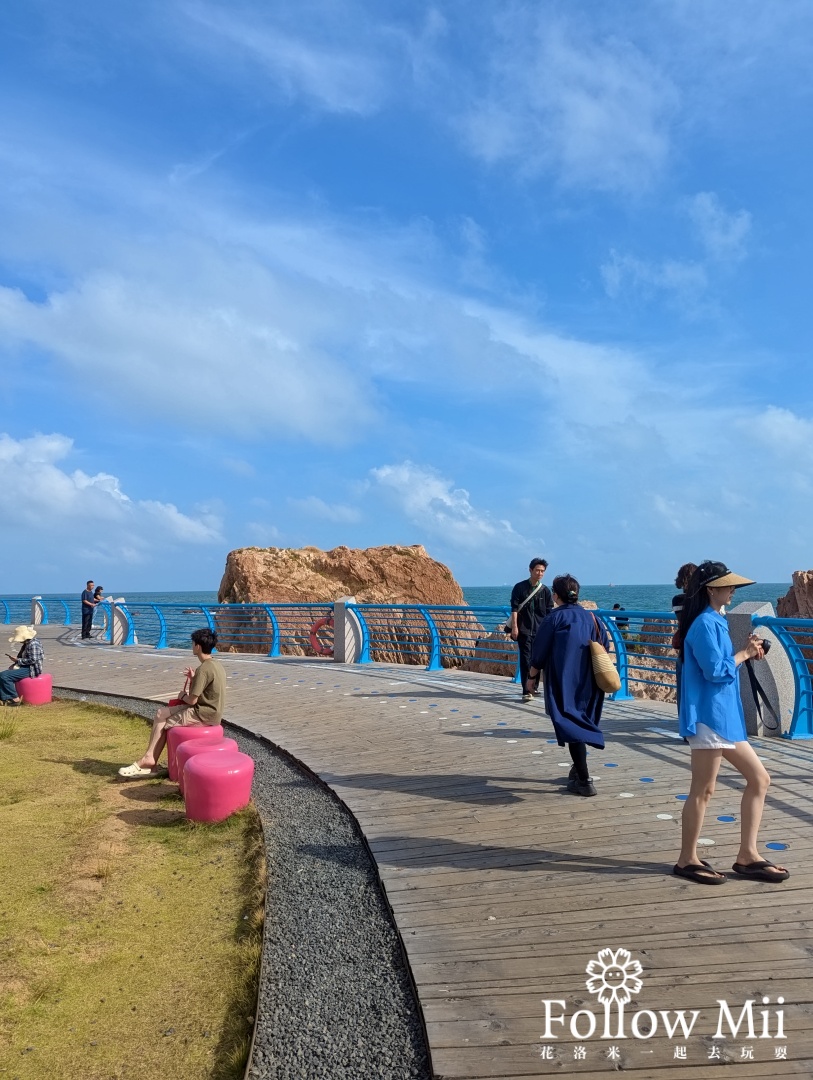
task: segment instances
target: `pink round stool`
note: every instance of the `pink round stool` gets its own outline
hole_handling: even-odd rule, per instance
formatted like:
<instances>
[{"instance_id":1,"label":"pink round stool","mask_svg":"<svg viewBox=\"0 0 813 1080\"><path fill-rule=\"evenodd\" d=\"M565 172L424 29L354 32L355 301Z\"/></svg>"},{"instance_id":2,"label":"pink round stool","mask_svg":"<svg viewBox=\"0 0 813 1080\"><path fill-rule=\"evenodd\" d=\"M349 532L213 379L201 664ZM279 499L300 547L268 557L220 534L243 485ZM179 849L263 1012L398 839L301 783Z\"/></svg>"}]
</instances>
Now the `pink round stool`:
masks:
<instances>
[{"instance_id":1,"label":"pink round stool","mask_svg":"<svg viewBox=\"0 0 813 1080\"><path fill-rule=\"evenodd\" d=\"M253 759L245 753L200 753L186 762L184 773L186 816L189 820L201 822L214 822L221 821L249 804L254 768Z\"/></svg>"},{"instance_id":2,"label":"pink round stool","mask_svg":"<svg viewBox=\"0 0 813 1080\"><path fill-rule=\"evenodd\" d=\"M18 681L16 685L19 694L25 703L31 705L40 705L52 702L52 675L47 673L34 677L28 677Z\"/></svg>"},{"instance_id":3,"label":"pink round stool","mask_svg":"<svg viewBox=\"0 0 813 1080\"><path fill-rule=\"evenodd\" d=\"M199 753L210 752L215 753L230 752L234 753L240 751L237 742L232 738L211 738L187 740L178 746L175 753L175 761L178 785L181 793L184 793L184 768L188 760Z\"/></svg>"},{"instance_id":4,"label":"pink round stool","mask_svg":"<svg viewBox=\"0 0 813 1080\"><path fill-rule=\"evenodd\" d=\"M223 738L223 729L221 725L189 725L169 728L167 732L167 750L169 779L178 781L175 757L178 746L189 740L204 738Z\"/></svg>"}]
</instances>

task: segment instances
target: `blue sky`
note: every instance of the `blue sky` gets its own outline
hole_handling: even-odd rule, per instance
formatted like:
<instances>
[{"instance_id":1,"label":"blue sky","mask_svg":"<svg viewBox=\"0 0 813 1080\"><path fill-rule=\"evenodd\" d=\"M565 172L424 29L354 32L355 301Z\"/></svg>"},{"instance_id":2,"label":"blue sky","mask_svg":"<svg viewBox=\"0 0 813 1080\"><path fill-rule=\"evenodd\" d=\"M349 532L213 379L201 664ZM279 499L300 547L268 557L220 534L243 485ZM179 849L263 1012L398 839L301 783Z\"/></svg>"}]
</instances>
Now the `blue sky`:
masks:
<instances>
[{"instance_id":1,"label":"blue sky","mask_svg":"<svg viewBox=\"0 0 813 1080\"><path fill-rule=\"evenodd\" d=\"M718 558L764 581L813 565L813 382L810 369L813 9L807 2L566 2L341 0L80 2L12 0L0 12L0 183L0 478L4 592L72 590L90 575L111 590L217 588L227 551L234 547L422 543L467 585L516 581L536 553L588 583L663 583L687 559Z\"/></svg>"}]
</instances>

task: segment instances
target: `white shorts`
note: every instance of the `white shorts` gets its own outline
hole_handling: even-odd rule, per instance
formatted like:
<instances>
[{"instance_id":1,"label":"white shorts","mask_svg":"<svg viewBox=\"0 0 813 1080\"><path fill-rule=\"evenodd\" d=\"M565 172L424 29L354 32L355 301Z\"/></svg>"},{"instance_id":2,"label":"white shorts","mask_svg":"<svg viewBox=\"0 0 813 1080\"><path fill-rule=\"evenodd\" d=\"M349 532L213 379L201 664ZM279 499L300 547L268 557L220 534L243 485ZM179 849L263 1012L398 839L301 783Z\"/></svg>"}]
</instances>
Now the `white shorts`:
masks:
<instances>
[{"instance_id":1,"label":"white shorts","mask_svg":"<svg viewBox=\"0 0 813 1080\"><path fill-rule=\"evenodd\" d=\"M708 726L700 722L697 722L695 735L687 737L687 741L691 749L705 750L732 749L736 747L736 743L724 740L720 735Z\"/></svg>"}]
</instances>

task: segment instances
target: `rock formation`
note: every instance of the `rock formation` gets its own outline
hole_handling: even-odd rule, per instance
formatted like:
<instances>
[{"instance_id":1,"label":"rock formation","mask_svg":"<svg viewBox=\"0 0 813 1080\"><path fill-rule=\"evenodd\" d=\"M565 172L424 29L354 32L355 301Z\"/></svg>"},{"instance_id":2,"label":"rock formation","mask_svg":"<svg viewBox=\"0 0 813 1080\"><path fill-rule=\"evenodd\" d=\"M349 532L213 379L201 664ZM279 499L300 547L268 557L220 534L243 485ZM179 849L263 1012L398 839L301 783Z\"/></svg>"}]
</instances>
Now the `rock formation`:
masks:
<instances>
[{"instance_id":1,"label":"rock formation","mask_svg":"<svg viewBox=\"0 0 813 1080\"><path fill-rule=\"evenodd\" d=\"M352 549L342 546L326 552L314 547L298 549L263 548L242 548L229 553L218 595L219 603L300 603L331 602L343 596L352 595L361 603L415 603L463 605L463 593L447 566L430 558L421 545L403 546L390 545L364 549Z\"/></svg>"},{"instance_id":2,"label":"rock formation","mask_svg":"<svg viewBox=\"0 0 813 1080\"><path fill-rule=\"evenodd\" d=\"M782 618L796 618L813 619L813 570L797 571L792 574L792 584L785 596L778 599L776 609L778 616Z\"/></svg>"}]
</instances>

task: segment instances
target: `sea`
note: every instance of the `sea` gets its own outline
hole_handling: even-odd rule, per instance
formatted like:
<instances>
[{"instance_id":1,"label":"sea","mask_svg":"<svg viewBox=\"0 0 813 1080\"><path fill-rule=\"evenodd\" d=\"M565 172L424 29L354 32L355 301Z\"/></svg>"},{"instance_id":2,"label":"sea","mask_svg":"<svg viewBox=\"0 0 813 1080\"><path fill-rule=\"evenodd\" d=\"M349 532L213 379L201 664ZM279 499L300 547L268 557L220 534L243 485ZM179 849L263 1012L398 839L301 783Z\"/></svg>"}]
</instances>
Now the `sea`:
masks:
<instances>
[{"instance_id":1,"label":"sea","mask_svg":"<svg viewBox=\"0 0 813 1080\"><path fill-rule=\"evenodd\" d=\"M581 599L594 601L598 607L610 609L616 602L626 610L667 611L671 609L671 600L676 591L672 583L660 585L617 585L611 584L581 586ZM130 604L145 603L178 604L189 606L217 603L217 593L213 591L143 592L118 591L114 589L104 595L114 598L124 597ZM512 584L494 586L475 586L463 587L465 602L473 606L497 606L509 604ZM769 602L776 606L777 599L788 591L789 582L781 583L757 583L737 591L735 602ZM77 600L79 593L63 594L48 593L48 597ZM30 594L14 596L5 594L5 599L30 600Z\"/></svg>"}]
</instances>

